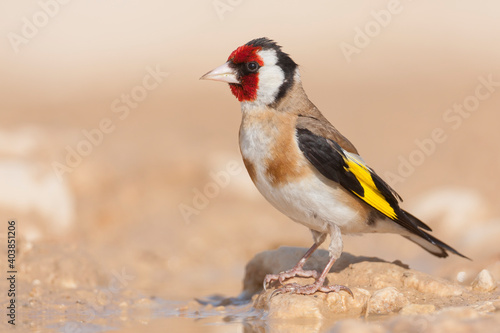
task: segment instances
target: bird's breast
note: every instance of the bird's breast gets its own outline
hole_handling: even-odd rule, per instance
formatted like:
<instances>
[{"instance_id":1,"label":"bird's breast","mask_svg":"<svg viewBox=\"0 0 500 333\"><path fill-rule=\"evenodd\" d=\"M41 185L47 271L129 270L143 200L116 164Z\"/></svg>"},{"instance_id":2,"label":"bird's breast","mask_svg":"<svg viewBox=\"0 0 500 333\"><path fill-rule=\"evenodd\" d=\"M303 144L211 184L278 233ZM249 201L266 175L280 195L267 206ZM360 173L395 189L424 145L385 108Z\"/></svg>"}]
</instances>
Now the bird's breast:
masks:
<instances>
[{"instance_id":1,"label":"bird's breast","mask_svg":"<svg viewBox=\"0 0 500 333\"><path fill-rule=\"evenodd\" d=\"M323 229L323 227L314 223L310 225L304 215L314 215L313 211L307 212L297 200L303 188L304 179L312 175L312 171L298 147L295 136L295 120L289 116L284 116L267 112L263 112L258 114L244 115L240 130L240 147L244 162L249 174L260 193L276 208L291 218L315 229Z\"/></svg>"},{"instance_id":2,"label":"bird's breast","mask_svg":"<svg viewBox=\"0 0 500 333\"><path fill-rule=\"evenodd\" d=\"M297 144L295 128L296 118L288 114L274 111L261 111L261 112L250 114L244 114L240 130L240 148L245 165L254 183L259 187L258 183L266 182L276 187L282 186L288 183L298 181L312 172L311 168L307 161L301 152Z\"/></svg>"}]
</instances>

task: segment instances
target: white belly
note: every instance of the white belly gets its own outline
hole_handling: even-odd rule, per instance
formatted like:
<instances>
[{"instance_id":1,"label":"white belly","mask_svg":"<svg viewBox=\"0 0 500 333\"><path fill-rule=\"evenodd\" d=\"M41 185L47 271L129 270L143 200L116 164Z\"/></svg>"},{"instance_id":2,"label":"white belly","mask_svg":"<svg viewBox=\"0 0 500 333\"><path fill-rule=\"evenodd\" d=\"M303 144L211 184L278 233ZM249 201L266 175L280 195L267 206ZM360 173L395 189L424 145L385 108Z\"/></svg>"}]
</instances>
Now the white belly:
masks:
<instances>
[{"instance_id":1,"label":"white belly","mask_svg":"<svg viewBox=\"0 0 500 333\"><path fill-rule=\"evenodd\" d=\"M334 224L338 226L343 233L349 233L362 232L366 225L363 218L358 210L352 208L340 200L345 194L345 190L338 185L330 186L326 184L316 177L306 179L300 182L290 184L277 188L273 188L264 180L257 182L256 186L266 199L275 207L293 220L306 226L311 229L322 232L326 232L330 224Z\"/></svg>"}]
</instances>

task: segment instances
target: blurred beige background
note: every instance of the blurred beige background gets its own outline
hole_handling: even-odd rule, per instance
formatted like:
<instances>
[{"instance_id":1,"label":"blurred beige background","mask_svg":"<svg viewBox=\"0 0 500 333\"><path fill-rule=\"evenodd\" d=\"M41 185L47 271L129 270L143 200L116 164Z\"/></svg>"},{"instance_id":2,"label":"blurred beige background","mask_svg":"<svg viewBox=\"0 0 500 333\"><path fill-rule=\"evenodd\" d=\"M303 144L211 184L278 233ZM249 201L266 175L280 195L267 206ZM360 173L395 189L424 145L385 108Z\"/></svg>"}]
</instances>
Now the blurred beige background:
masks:
<instances>
[{"instance_id":1,"label":"blurred beige background","mask_svg":"<svg viewBox=\"0 0 500 333\"><path fill-rule=\"evenodd\" d=\"M277 40L300 66L305 90L327 118L355 144L369 165L382 175L397 174L403 177L392 184L405 200L404 207L434 227L436 236L476 260L472 264L455 257L445 260L434 258L402 238L390 236L347 237L344 249L356 255L378 256L387 260L399 259L417 269L451 278L468 269L466 279L474 278L473 267L482 267L498 256L499 215L500 124L500 4L496 1L252 1L129 1L39 1L1 2L0 7L0 169L0 226L10 218L17 219L24 273L21 277L28 288L35 279L52 288L68 290L106 285L113 271L125 268L134 277L126 287L161 298L184 300L216 293L232 296L239 294L245 264L256 253L283 245L310 247L311 237L306 229L289 221L260 197L243 168L238 149L239 104L225 85L197 80L203 74L224 62L232 50L254 38L265 36ZM213 195L186 221L178 208L192 206L198 190L202 192L209 186ZM229 164L235 168L223 186L215 185L211 175L224 173ZM72 159L73 167L67 165L69 150L85 152ZM447 111L465 103L471 111ZM440 142L428 143L437 128ZM427 142L427 151L415 142Z\"/></svg>"}]
</instances>

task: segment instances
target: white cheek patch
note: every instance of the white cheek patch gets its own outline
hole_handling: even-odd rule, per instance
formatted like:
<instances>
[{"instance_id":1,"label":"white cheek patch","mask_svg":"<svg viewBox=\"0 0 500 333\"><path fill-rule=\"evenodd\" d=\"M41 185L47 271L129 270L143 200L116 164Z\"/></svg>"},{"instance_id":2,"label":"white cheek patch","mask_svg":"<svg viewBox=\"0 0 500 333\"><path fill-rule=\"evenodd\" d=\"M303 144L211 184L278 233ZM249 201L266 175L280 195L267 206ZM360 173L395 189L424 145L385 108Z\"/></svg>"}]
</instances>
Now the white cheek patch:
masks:
<instances>
[{"instance_id":1,"label":"white cheek patch","mask_svg":"<svg viewBox=\"0 0 500 333\"><path fill-rule=\"evenodd\" d=\"M258 52L258 55L262 58L264 65L259 70L259 79L256 103L266 105L273 103L279 91L280 86L283 84L285 77L283 70L277 65L278 57L277 59L276 51L271 49L272 50L263 50Z\"/></svg>"}]
</instances>

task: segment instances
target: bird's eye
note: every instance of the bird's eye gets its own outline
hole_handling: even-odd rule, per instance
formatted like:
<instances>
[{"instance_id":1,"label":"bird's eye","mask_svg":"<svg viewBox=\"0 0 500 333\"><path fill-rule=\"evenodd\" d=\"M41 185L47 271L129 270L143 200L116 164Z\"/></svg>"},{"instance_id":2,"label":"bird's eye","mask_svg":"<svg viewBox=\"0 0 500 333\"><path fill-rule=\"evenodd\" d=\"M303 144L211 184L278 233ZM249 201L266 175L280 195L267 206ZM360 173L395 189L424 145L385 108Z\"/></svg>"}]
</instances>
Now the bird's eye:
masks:
<instances>
[{"instance_id":1,"label":"bird's eye","mask_svg":"<svg viewBox=\"0 0 500 333\"><path fill-rule=\"evenodd\" d=\"M248 63L247 62L246 67L249 72L256 72L259 68L260 67L258 63L254 61Z\"/></svg>"}]
</instances>

